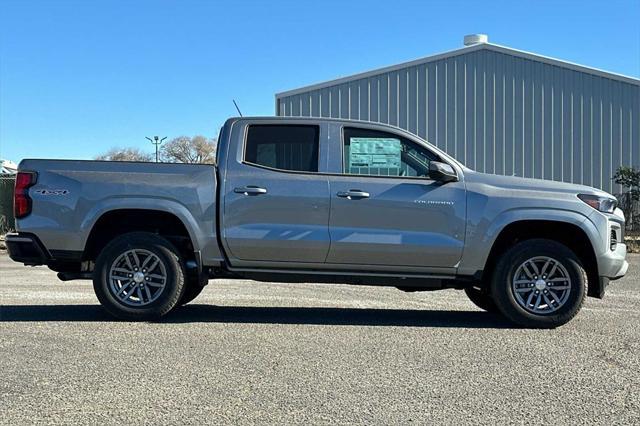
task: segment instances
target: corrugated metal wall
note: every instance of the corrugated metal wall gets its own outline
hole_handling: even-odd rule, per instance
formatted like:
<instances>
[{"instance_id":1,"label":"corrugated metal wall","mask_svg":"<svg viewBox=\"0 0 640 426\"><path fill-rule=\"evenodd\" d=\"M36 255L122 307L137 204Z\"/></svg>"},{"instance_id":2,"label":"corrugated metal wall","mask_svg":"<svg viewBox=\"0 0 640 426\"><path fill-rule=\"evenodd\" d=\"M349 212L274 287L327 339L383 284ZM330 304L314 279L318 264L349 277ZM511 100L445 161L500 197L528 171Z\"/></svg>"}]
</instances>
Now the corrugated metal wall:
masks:
<instances>
[{"instance_id":1,"label":"corrugated metal wall","mask_svg":"<svg viewBox=\"0 0 640 426\"><path fill-rule=\"evenodd\" d=\"M449 153L471 168L482 172L558 180L598 187L613 193L621 192L619 186L613 183L612 176L619 165L640 166L640 86L562 67L489 50L478 50L291 96L277 98L277 116L317 116L375 121L398 126L422 137Z\"/></svg>"}]
</instances>

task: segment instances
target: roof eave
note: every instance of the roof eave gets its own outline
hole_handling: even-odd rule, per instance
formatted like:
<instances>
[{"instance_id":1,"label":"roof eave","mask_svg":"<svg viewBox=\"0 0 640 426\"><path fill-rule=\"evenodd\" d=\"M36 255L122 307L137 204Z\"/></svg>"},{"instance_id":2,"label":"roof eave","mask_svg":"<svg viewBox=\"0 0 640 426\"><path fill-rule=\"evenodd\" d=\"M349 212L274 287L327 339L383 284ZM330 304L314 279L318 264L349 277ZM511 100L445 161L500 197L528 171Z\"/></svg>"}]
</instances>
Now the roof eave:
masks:
<instances>
[{"instance_id":1,"label":"roof eave","mask_svg":"<svg viewBox=\"0 0 640 426\"><path fill-rule=\"evenodd\" d=\"M442 59L459 55L465 53L469 53L484 48L482 43L477 45L467 46L449 51L444 52L390 66L379 68L369 71L359 73L352 75L330 80L325 82L309 85L299 88L281 92L275 94L276 98L290 96L337 85L393 71L425 63L436 61Z\"/></svg>"},{"instance_id":2,"label":"roof eave","mask_svg":"<svg viewBox=\"0 0 640 426\"><path fill-rule=\"evenodd\" d=\"M358 80L418 65L473 52L479 50L486 49L522 58L536 61L580 72L587 73L601 77L619 81L633 85L640 86L640 79L562 60L516 49L491 43L483 43L469 46L468 46L402 63L331 80L277 93L275 94L276 99L295 95L347 83Z\"/></svg>"}]
</instances>

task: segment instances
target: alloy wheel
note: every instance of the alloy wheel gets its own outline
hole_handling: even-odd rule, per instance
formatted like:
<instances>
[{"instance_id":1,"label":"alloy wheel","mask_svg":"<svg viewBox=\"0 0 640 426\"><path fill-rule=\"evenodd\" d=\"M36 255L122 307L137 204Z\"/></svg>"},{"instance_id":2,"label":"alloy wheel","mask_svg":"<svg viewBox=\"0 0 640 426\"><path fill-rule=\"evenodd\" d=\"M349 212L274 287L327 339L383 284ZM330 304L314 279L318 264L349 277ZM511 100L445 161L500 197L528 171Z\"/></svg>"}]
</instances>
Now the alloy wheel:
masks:
<instances>
[{"instance_id":1,"label":"alloy wheel","mask_svg":"<svg viewBox=\"0 0 640 426\"><path fill-rule=\"evenodd\" d=\"M546 256L537 256L527 260L518 267L513 275L511 288L518 304L528 312L539 315L549 314L557 311L565 305L571 292L571 279L565 266L557 260Z\"/></svg>"},{"instance_id":2,"label":"alloy wheel","mask_svg":"<svg viewBox=\"0 0 640 426\"><path fill-rule=\"evenodd\" d=\"M150 251L142 249L131 249L118 256L112 264L108 276L110 292L120 302L130 306L139 307L149 305L160 297L164 290L167 280L167 269L160 257Z\"/></svg>"}]
</instances>

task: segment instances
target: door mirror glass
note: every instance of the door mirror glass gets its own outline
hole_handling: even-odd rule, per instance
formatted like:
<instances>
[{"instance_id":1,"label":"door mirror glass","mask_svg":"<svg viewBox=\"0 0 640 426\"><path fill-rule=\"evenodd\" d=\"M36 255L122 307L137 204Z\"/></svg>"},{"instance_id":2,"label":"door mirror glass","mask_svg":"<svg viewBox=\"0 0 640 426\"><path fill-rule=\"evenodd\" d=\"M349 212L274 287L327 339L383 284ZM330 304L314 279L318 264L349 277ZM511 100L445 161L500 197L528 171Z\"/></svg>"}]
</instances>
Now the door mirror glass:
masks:
<instances>
[{"instance_id":1,"label":"door mirror glass","mask_svg":"<svg viewBox=\"0 0 640 426\"><path fill-rule=\"evenodd\" d=\"M444 183L458 180L457 175L455 171L451 165L444 163L435 161L431 161L429 165L429 177L434 180L439 181Z\"/></svg>"}]
</instances>

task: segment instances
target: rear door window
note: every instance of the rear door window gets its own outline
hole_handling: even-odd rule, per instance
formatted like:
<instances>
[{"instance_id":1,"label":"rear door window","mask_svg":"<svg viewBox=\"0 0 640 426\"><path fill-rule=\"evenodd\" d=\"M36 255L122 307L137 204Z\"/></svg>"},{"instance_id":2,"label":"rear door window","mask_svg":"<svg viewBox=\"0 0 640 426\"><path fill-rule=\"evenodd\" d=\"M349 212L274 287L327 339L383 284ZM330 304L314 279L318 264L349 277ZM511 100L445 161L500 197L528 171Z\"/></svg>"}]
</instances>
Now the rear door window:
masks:
<instances>
[{"instance_id":1,"label":"rear door window","mask_svg":"<svg viewBox=\"0 0 640 426\"><path fill-rule=\"evenodd\" d=\"M311 125L250 125L248 129L245 147L244 161L251 164L280 170L306 172L318 172L319 134L319 127Z\"/></svg>"}]
</instances>

